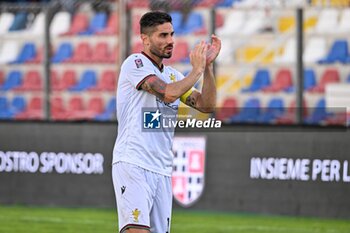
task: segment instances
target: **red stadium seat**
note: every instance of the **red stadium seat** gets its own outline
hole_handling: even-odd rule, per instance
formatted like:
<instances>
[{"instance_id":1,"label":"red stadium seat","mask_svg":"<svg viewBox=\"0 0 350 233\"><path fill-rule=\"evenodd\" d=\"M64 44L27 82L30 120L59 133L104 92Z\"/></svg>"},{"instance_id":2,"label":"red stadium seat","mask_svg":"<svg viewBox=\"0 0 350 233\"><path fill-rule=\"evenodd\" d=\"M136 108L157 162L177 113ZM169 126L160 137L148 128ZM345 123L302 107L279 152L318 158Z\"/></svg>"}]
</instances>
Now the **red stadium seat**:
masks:
<instances>
[{"instance_id":1,"label":"red stadium seat","mask_svg":"<svg viewBox=\"0 0 350 233\"><path fill-rule=\"evenodd\" d=\"M50 86L51 90L56 91L60 91L62 89L61 84L61 80L58 75L56 70L51 70L50 73Z\"/></svg>"},{"instance_id":2,"label":"red stadium seat","mask_svg":"<svg viewBox=\"0 0 350 233\"><path fill-rule=\"evenodd\" d=\"M118 61L119 55L119 46L117 45L116 44L113 48L112 52L109 55L109 57L107 61L109 63L114 63Z\"/></svg>"},{"instance_id":3,"label":"red stadium seat","mask_svg":"<svg viewBox=\"0 0 350 233\"><path fill-rule=\"evenodd\" d=\"M40 71L34 70L30 70L32 71L28 71L25 75L22 85L14 89L17 91L38 91L42 90L42 78L39 72Z\"/></svg>"},{"instance_id":4,"label":"red stadium seat","mask_svg":"<svg viewBox=\"0 0 350 233\"><path fill-rule=\"evenodd\" d=\"M33 97L29 102L28 106L27 104L27 109L23 112L17 115L16 118L17 119L27 119L36 120L43 119L44 116L43 111L43 102L41 97Z\"/></svg>"},{"instance_id":5,"label":"red stadium seat","mask_svg":"<svg viewBox=\"0 0 350 233\"><path fill-rule=\"evenodd\" d=\"M111 35L118 34L119 30L119 17L117 13L112 13L109 18L107 24L107 25L105 29L101 31L96 33L98 35Z\"/></svg>"},{"instance_id":6,"label":"red stadium seat","mask_svg":"<svg viewBox=\"0 0 350 233\"><path fill-rule=\"evenodd\" d=\"M287 108L287 112L283 115L277 118L275 122L277 123L275 124L295 124L297 123L296 114L296 101L294 100L289 104L291 105ZM306 101L304 99L303 102L303 116L304 118L308 116L309 113Z\"/></svg>"},{"instance_id":7,"label":"red stadium seat","mask_svg":"<svg viewBox=\"0 0 350 233\"><path fill-rule=\"evenodd\" d=\"M81 96L75 96L70 99L69 99L67 111L67 119L76 120L84 119L85 117L85 107L84 102Z\"/></svg>"},{"instance_id":8,"label":"red stadium seat","mask_svg":"<svg viewBox=\"0 0 350 233\"><path fill-rule=\"evenodd\" d=\"M82 43L79 43L74 51L73 56L65 61L66 62L79 63L86 62L90 62L91 60L92 52L89 43L85 42L80 42Z\"/></svg>"},{"instance_id":9,"label":"red stadium seat","mask_svg":"<svg viewBox=\"0 0 350 233\"><path fill-rule=\"evenodd\" d=\"M141 53L139 52L143 51L143 44L141 42L137 42L133 44L132 47L132 53Z\"/></svg>"},{"instance_id":10,"label":"red stadium seat","mask_svg":"<svg viewBox=\"0 0 350 233\"><path fill-rule=\"evenodd\" d=\"M177 52L173 52L172 57L169 59L165 59L164 62L165 64L169 64L176 63L180 62L187 58L189 54L189 47L187 42L185 41L177 41L175 44L175 51Z\"/></svg>"},{"instance_id":11,"label":"red stadium seat","mask_svg":"<svg viewBox=\"0 0 350 233\"><path fill-rule=\"evenodd\" d=\"M77 81L77 75L75 70L67 70L65 71L64 72L61 81L61 90L66 90L71 87L75 85L76 85Z\"/></svg>"},{"instance_id":12,"label":"red stadium seat","mask_svg":"<svg viewBox=\"0 0 350 233\"><path fill-rule=\"evenodd\" d=\"M109 58L110 56L108 46L109 45L105 42L100 42L96 44L93 50L92 57L91 55L91 60L92 62L101 63L109 62Z\"/></svg>"},{"instance_id":13,"label":"red stadium seat","mask_svg":"<svg viewBox=\"0 0 350 233\"><path fill-rule=\"evenodd\" d=\"M86 15L82 13L78 13L73 17L73 21L70 28L68 32L62 35L75 35L83 32L87 30L89 24L89 20L87 16L88 15Z\"/></svg>"},{"instance_id":14,"label":"red stadium seat","mask_svg":"<svg viewBox=\"0 0 350 233\"><path fill-rule=\"evenodd\" d=\"M56 97L51 98L50 102L51 108L51 118L55 120L63 120L67 119L67 114L63 99L61 99L63 98L58 96Z\"/></svg>"},{"instance_id":15,"label":"red stadium seat","mask_svg":"<svg viewBox=\"0 0 350 233\"><path fill-rule=\"evenodd\" d=\"M227 119L228 119L238 113L238 104L236 99L232 97L225 99L221 107L222 108L217 109L216 115L215 116L217 119L225 121Z\"/></svg>"},{"instance_id":16,"label":"red stadium seat","mask_svg":"<svg viewBox=\"0 0 350 233\"><path fill-rule=\"evenodd\" d=\"M42 62L43 61L44 53L43 55L44 51L44 50L41 46L41 48L39 48L38 47L37 52L34 58L31 59L26 61L27 64L38 64Z\"/></svg>"},{"instance_id":17,"label":"red stadium seat","mask_svg":"<svg viewBox=\"0 0 350 233\"><path fill-rule=\"evenodd\" d=\"M0 87L4 82L4 74L1 70L0 73Z\"/></svg>"},{"instance_id":18,"label":"red stadium seat","mask_svg":"<svg viewBox=\"0 0 350 233\"><path fill-rule=\"evenodd\" d=\"M102 74L96 87L91 89L93 91L113 91L113 93L116 89L116 82L117 76L115 71L111 70L105 70Z\"/></svg>"},{"instance_id":19,"label":"red stadium seat","mask_svg":"<svg viewBox=\"0 0 350 233\"><path fill-rule=\"evenodd\" d=\"M340 76L338 70L334 69L329 69L325 70L322 76L320 81L316 86L311 89L310 90L311 93L324 93L325 91L325 86L328 84L332 83L336 83L340 82Z\"/></svg>"},{"instance_id":20,"label":"red stadium seat","mask_svg":"<svg viewBox=\"0 0 350 233\"><path fill-rule=\"evenodd\" d=\"M285 91L292 87L293 86L292 79L292 74L290 70L288 69L282 69L278 71L276 77L271 85L264 88L263 91L266 92L276 92Z\"/></svg>"},{"instance_id":21,"label":"red stadium seat","mask_svg":"<svg viewBox=\"0 0 350 233\"><path fill-rule=\"evenodd\" d=\"M94 97L89 100L84 116L88 119L94 119L97 115L101 114L104 110L104 102L102 98L100 97Z\"/></svg>"},{"instance_id":22,"label":"red stadium seat","mask_svg":"<svg viewBox=\"0 0 350 233\"><path fill-rule=\"evenodd\" d=\"M139 22L142 16L139 14L135 15L132 18L132 26L133 34L136 35L140 35L140 27Z\"/></svg>"}]
</instances>

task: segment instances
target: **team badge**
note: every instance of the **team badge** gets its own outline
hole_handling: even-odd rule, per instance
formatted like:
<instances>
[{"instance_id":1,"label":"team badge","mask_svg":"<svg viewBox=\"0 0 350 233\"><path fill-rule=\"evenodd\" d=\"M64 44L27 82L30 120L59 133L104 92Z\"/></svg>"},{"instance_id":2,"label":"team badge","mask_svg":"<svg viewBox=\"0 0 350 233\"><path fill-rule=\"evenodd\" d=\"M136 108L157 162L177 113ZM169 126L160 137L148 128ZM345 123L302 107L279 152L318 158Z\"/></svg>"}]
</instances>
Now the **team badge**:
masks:
<instances>
[{"instance_id":1,"label":"team badge","mask_svg":"<svg viewBox=\"0 0 350 233\"><path fill-rule=\"evenodd\" d=\"M137 222L135 223L139 222L139 217L141 212L136 208L136 209L132 211L133 218L134 222Z\"/></svg>"},{"instance_id":2,"label":"team badge","mask_svg":"<svg viewBox=\"0 0 350 233\"><path fill-rule=\"evenodd\" d=\"M136 59L135 62L137 68L143 67L143 64L142 59Z\"/></svg>"},{"instance_id":3,"label":"team badge","mask_svg":"<svg viewBox=\"0 0 350 233\"><path fill-rule=\"evenodd\" d=\"M176 77L172 72L169 77L172 82L175 82L176 81Z\"/></svg>"},{"instance_id":4,"label":"team badge","mask_svg":"<svg viewBox=\"0 0 350 233\"><path fill-rule=\"evenodd\" d=\"M173 164L172 185L173 195L175 200L181 205L185 207L189 207L197 201L198 201L203 192L204 188L205 180L205 156L206 137L175 137L173 144L174 159Z\"/></svg>"}]
</instances>

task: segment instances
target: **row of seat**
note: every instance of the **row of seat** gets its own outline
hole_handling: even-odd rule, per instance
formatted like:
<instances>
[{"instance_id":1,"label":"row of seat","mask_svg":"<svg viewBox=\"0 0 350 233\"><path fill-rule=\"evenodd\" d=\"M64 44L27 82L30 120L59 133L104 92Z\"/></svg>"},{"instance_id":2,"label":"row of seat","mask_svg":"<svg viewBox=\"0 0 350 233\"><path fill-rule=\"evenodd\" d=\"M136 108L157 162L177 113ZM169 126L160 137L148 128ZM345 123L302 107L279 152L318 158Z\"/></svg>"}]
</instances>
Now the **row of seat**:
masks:
<instances>
[{"instance_id":1,"label":"row of seat","mask_svg":"<svg viewBox=\"0 0 350 233\"><path fill-rule=\"evenodd\" d=\"M193 1L193 6L196 7L211 7L209 8L218 7L229 7L233 6L234 3L242 1L243 0L197 0ZM131 0L127 1L127 6L129 9L138 8L147 8L149 7L152 0ZM182 7L184 6L180 3L175 1L176 2L170 2L162 1L164 5L168 4L171 8L177 9Z\"/></svg>"},{"instance_id":2,"label":"row of seat","mask_svg":"<svg viewBox=\"0 0 350 233\"><path fill-rule=\"evenodd\" d=\"M297 123L296 114L296 105L293 100L287 108L286 104L282 98L272 98L268 103L266 108L262 108L259 98L251 98L245 101L242 107L239 107L237 99L233 97L230 97L225 99L222 106L216 111L216 118L224 121L228 123L254 123L293 124ZM326 107L326 103L324 98L320 98L314 108L309 108L306 103L306 101L303 101L303 124L312 124L343 125L343 126L347 124L347 116L346 109L336 112L330 112Z\"/></svg>"},{"instance_id":3,"label":"row of seat","mask_svg":"<svg viewBox=\"0 0 350 233\"><path fill-rule=\"evenodd\" d=\"M80 79L78 79L78 74L76 70L68 69L64 71L60 76L56 70L51 70L51 90L56 91L83 91L87 90L92 91L109 91L114 92L116 89L116 83L117 75L114 70L105 70L100 73L100 78L95 70L86 70L82 72ZM27 71L24 75L21 71L17 70L11 70L5 78L3 72L0 72L0 91L42 91L44 82L42 76L40 72L36 70L31 70Z\"/></svg>"},{"instance_id":4,"label":"row of seat","mask_svg":"<svg viewBox=\"0 0 350 233\"><path fill-rule=\"evenodd\" d=\"M98 12L89 19L88 15L83 13L74 14L72 20L70 14L67 12L60 12L55 15L51 24L50 31L52 35L114 35L118 33L119 23L119 19L117 14L113 12L110 16L105 12ZM44 33L45 19L45 15L42 11L37 15L30 27L27 28L29 12L19 12L15 15L11 13L7 12L0 15L0 35L5 35L12 32L19 32L31 35L39 35Z\"/></svg>"},{"instance_id":5,"label":"row of seat","mask_svg":"<svg viewBox=\"0 0 350 233\"><path fill-rule=\"evenodd\" d=\"M292 72L288 69L282 68L276 72L275 78L271 81L271 75L268 69L258 69L255 74L249 86L241 89L241 92L249 93L253 92L257 92L261 91L265 93L269 93L284 92L289 93L295 91L295 84L293 78ZM333 68L325 69L318 79L316 73L313 69L309 68L304 70L304 81L303 85L306 92L311 93L324 93L326 85L333 83L340 83L341 81L340 75L338 70ZM346 82L350 83L350 73L346 80Z\"/></svg>"},{"instance_id":6,"label":"row of seat","mask_svg":"<svg viewBox=\"0 0 350 233\"><path fill-rule=\"evenodd\" d=\"M119 48L116 44L112 50L109 45L105 42L98 42L93 46L87 42L84 41L79 43L75 47L69 42L64 42L59 45L54 54L51 60L54 63L59 63L63 62L68 63L115 63L118 57Z\"/></svg>"},{"instance_id":7,"label":"row of seat","mask_svg":"<svg viewBox=\"0 0 350 233\"><path fill-rule=\"evenodd\" d=\"M91 119L98 120L102 121L115 119L116 105L116 100L114 97L109 100L107 104L105 104L103 99L99 97L94 97L90 98L87 102L80 96L76 96L72 97L66 101L60 96L56 96L50 100L51 106L51 115L52 119L57 120L78 120Z\"/></svg>"},{"instance_id":8,"label":"row of seat","mask_svg":"<svg viewBox=\"0 0 350 233\"><path fill-rule=\"evenodd\" d=\"M272 30L278 32L289 32L295 28L296 20L294 15L288 16L282 13L276 19L272 18L274 14L267 14L264 10L248 11L233 9L221 17L223 17L223 22L222 27L216 29L219 36L224 36L245 35L249 35L262 32L266 29ZM342 10L325 8L319 14L315 13L308 16L306 10L306 14L304 22L304 30L314 33L324 34L345 33L350 32L350 9L346 9ZM276 21L278 24L271 24L271 21ZM224 14L219 11L216 14Z\"/></svg>"},{"instance_id":9,"label":"row of seat","mask_svg":"<svg viewBox=\"0 0 350 233\"><path fill-rule=\"evenodd\" d=\"M81 120L85 119L104 120L111 120L115 119L116 102L115 98L111 98L107 103L100 97L91 97L86 101L80 96L70 97L66 104L62 97L54 97L50 99L51 109L51 115L53 120ZM23 96L16 96L11 99L0 95L0 119L5 120L26 120L30 119L33 120L43 119L44 117L43 99L37 96L33 97L28 100Z\"/></svg>"}]
</instances>

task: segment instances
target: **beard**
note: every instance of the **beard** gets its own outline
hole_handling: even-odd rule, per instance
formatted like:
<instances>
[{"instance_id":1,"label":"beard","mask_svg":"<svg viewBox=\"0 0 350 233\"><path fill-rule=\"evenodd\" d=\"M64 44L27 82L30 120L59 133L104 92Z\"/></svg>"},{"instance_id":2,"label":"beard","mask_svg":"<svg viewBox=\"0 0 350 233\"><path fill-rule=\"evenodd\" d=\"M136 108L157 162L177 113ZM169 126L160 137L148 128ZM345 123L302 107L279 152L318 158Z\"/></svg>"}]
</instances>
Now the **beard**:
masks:
<instances>
[{"instance_id":1,"label":"beard","mask_svg":"<svg viewBox=\"0 0 350 233\"><path fill-rule=\"evenodd\" d=\"M163 59L164 58L170 58L172 55L172 51L168 52L169 53L159 51L159 50L153 47L151 47L150 50L151 53L156 56ZM168 46L164 48L170 47Z\"/></svg>"}]
</instances>

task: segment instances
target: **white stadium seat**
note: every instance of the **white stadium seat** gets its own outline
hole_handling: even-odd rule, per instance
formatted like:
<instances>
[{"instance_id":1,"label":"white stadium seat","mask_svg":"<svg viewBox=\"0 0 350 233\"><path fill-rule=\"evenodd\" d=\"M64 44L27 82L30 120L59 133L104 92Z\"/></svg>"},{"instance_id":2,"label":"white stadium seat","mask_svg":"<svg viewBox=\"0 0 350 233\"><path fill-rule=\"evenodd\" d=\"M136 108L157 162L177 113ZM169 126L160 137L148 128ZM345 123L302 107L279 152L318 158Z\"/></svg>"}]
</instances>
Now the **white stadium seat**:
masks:
<instances>
[{"instance_id":1,"label":"white stadium seat","mask_svg":"<svg viewBox=\"0 0 350 233\"><path fill-rule=\"evenodd\" d=\"M334 29L337 28L338 22L338 20L339 10L335 9L323 9L320 14L318 21L315 28L315 32L320 33L334 33Z\"/></svg>"},{"instance_id":2,"label":"white stadium seat","mask_svg":"<svg viewBox=\"0 0 350 233\"><path fill-rule=\"evenodd\" d=\"M338 23L338 27L336 31L336 32L341 33L350 33L350 9L344 9L342 12L339 24Z\"/></svg>"},{"instance_id":3,"label":"white stadium seat","mask_svg":"<svg viewBox=\"0 0 350 233\"><path fill-rule=\"evenodd\" d=\"M7 13L2 13L0 16L0 35L3 35L7 33L14 19L14 15L11 13L9 13L5 12Z\"/></svg>"},{"instance_id":4,"label":"white stadium seat","mask_svg":"<svg viewBox=\"0 0 350 233\"><path fill-rule=\"evenodd\" d=\"M69 30L71 22L71 15L67 12L60 12L56 14L53 19L50 27L50 31L51 35L56 36L65 33Z\"/></svg>"},{"instance_id":5,"label":"white stadium seat","mask_svg":"<svg viewBox=\"0 0 350 233\"><path fill-rule=\"evenodd\" d=\"M303 57L303 61L306 63L315 63L325 56L327 52L327 48L326 41L324 38L319 37L315 37L309 39L305 47Z\"/></svg>"},{"instance_id":6,"label":"white stadium seat","mask_svg":"<svg viewBox=\"0 0 350 233\"><path fill-rule=\"evenodd\" d=\"M6 41L2 46L1 50L0 51L0 64L5 64L9 62L11 62L15 60L18 54L19 48L19 47L16 41Z\"/></svg>"}]
</instances>

